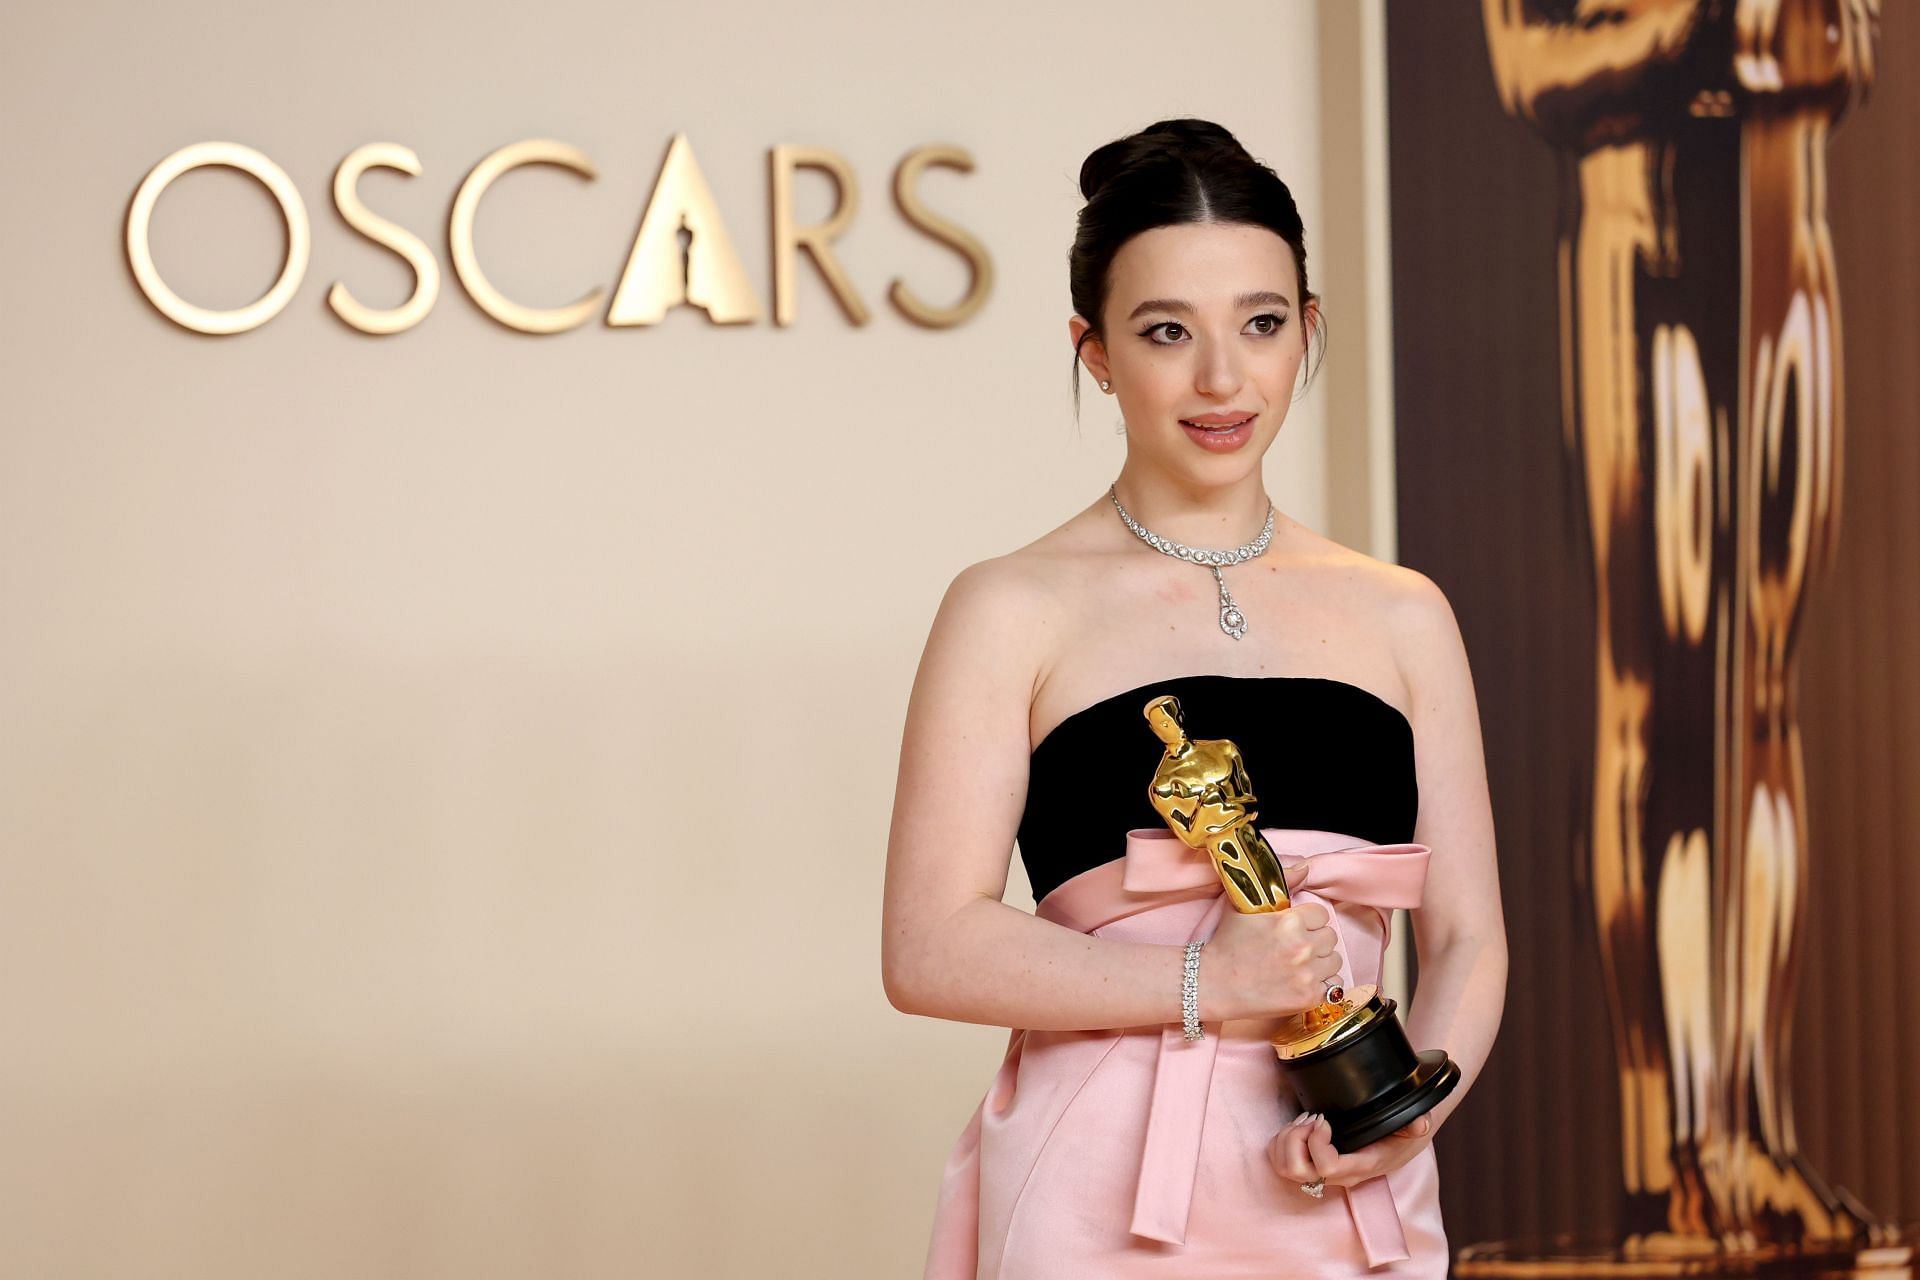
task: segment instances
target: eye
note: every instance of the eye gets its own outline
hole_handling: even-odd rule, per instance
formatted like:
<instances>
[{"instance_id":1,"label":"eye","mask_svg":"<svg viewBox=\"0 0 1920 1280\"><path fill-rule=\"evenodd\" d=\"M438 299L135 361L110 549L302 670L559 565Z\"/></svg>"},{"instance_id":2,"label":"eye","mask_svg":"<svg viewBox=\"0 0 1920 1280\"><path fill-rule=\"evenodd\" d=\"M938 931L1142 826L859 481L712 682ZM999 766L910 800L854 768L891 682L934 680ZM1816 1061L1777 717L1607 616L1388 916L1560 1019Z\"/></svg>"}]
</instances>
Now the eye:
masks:
<instances>
[{"instance_id":1,"label":"eye","mask_svg":"<svg viewBox=\"0 0 1920 1280\"><path fill-rule=\"evenodd\" d=\"M1147 337L1155 345L1177 345L1178 339L1170 336L1175 333L1185 333L1185 327L1177 322L1167 321L1148 326L1140 331L1140 336ZM1286 317L1273 313L1262 313L1250 319L1249 324L1259 324L1263 322L1271 322L1265 327L1255 330L1257 336L1271 336L1279 331L1286 323ZM1163 340L1150 336L1160 330L1170 331L1168 340Z\"/></svg>"}]
</instances>

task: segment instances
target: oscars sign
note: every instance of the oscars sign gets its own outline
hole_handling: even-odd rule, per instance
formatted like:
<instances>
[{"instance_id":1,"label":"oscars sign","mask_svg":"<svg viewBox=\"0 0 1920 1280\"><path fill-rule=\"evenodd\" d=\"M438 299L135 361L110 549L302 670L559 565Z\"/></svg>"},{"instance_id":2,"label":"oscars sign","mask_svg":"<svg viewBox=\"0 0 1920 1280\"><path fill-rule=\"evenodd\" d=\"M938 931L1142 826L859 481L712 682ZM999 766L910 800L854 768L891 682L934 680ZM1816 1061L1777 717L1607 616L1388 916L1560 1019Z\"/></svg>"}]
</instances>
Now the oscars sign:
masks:
<instances>
[{"instance_id":1,"label":"oscars sign","mask_svg":"<svg viewBox=\"0 0 1920 1280\"><path fill-rule=\"evenodd\" d=\"M147 173L132 198L126 222L126 254L138 287L160 312L181 326L205 334L233 334L257 328L279 313L299 289L308 267L312 236L305 205L287 172L259 151L231 141L192 143L164 158ZM597 169L583 150L553 139L522 140L497 149L471 169L453 199L447 231L450 259L463 290L483 312L509 329L543 334L575 329L603 311L607 326L655 325L676 305L696 306L716 324L756 324L764 315L687 137L679 133L670 144L611 301L601 286L564 307L538 308L514 301L490 282L475 250L474 227L479 204L495 181L514 168L535 164L558 165L592 180ZM210 310L183 299L163 280L151 254L151 218L161 194L181 175L205 166L227 166L251 175L278 203L286 234L284 259L277 280L259 299L235 310ZM834 253L833 242L851 227L859 211L859 184L847 158L826 148L783 144L769 150L773 320L782 327L792 324L796 257L808 253L851 324L864 326L870 314ZM395 309L370 308L337 281L328 289L327 306L361 333L384 335L411 329L433 308L440 288L440 263L419 236L371 211L356 193L360 175L376 166L419 176L423 169L413 150L395 143L368 143L351 152L336 169L331 187L334 206L350 228L405 260L415 277L412 295ZM958 146L931 143L907 153L894 168L892 187L896 208L910 226L957 252L967 262L971 279L963 296L949 307L930 304L897 277L888 288L889 303L912 323L931 328L955 327L980 308L993 285L991 260L976 237L929 209L917 193L920 176L933 165L971 172L974 160ZM826 222L801 226L793 218L793 175L801 168L817 168L832 177L839 198Z\"/></svg>"}]
</instances>

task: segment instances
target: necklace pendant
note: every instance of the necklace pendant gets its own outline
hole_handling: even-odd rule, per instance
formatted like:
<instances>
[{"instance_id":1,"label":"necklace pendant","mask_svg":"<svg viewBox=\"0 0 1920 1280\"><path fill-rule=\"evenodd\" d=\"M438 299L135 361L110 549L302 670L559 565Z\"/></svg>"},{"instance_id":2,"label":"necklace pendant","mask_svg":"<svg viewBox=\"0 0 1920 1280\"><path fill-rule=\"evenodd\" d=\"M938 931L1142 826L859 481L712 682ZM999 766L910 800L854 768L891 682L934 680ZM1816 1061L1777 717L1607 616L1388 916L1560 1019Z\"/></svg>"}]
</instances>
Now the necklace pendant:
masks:
<instances>
[{"instance_id":1,"label":"necklace pendant","mask_svg":"<svg viewBox=\"0 0 1920 1280\"><path fill-rule=\"evenodd\" d=\"M1230 595L1219 567L1215 565L1213 569L1219 589L1220 603L1219 623L1223 631L1236 640L1242 639L1246 631L1246 620Z\"/></svg>"},{"instance_id":2,"label":"necklace pendant","mask_svg":"<svg viewBox=\"0 0 1920 1280\"><path fill-rule=\"evenodd\" d=\"M1261 533L1253 541L1235 549L1192 548L1156 535L1133 519L1120 502L1115 485L1110 484L1108 496L1126 527L1141 540L1162 553L1184 560L1210 566L1219 588L1219 622L1223 631L1236 640L1242 639L1246 631L1246 619L1233 600L1226 586L1221 570L1222 564L1238 564L1266 551L1273 533L1275 512L1270 499Z\"/></svg>"}]
</instances>

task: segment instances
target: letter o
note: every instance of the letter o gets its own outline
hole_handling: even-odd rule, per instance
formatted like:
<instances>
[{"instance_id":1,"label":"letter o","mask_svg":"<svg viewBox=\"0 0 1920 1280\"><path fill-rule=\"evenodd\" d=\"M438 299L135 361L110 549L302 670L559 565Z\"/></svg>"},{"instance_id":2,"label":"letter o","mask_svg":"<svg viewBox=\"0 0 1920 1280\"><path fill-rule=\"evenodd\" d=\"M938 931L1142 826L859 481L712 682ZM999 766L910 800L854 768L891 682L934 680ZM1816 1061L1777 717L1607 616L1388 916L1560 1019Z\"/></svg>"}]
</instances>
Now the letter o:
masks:
<instances>
[{"instance_id":1,"label":"letter o","mask_svg":"<svg viewBox=\"0 0 1920 1280\"><path fill-rule=\"evenodd\" d=\"M231 334L256 328L280 312L296 292L307 268L312 241L305 208L292 179L263 153L235 142L209 141L189 145L165 157L144 177L131 202L126 227L126 249L135 279L150 302L167 317L186 328L209 334ZM217 312L185 301L164 282L153 260L150 243L150 217L161 193L178 177L194 168L220 164L246 172L266 187L280 206L288 245L280 275L265 295L241 309Z\"/></svg>"}]
</instances>

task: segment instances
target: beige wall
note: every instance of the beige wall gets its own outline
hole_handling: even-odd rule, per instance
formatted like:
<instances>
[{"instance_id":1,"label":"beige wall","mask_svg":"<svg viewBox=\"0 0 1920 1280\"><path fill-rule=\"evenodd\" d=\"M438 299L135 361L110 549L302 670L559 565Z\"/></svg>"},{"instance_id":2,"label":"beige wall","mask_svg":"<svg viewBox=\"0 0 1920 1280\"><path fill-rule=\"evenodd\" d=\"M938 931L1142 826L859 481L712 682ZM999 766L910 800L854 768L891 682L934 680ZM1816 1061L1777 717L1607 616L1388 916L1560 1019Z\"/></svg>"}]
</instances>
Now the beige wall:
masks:
<instances>
[{"instance_id":1,"label":"beige wall","mask_svg":"<svg viewBox=\"0 0 1920 1280\"><path fill-rule=\"evenodd\" d=\"M1038 535L1098 495L1121 462L1112 404L1088 384L1082 433L1069 419L1066 269L1080 159L1096 144L1171 113L1219 118L1296 186L1310 234L1351 213L1352 174L1322 177L1316 9L1309 3L978 5L936 12L868 1L835 5L376 5L41 6L11 20L0 90L14 151L0 228L6 266L0 544L6 623L0 717L0 1274L12 1277L895 1277L917 1274L941 1160L997 1062L1005 1031L901 1016L880 991L877 916L899 727L924 628L953 572ZM451 279L424 325L392 340L350 332L323 308L332 280L385 307L409 291L406 269L347 230L326 199L333 166L362 142L396 140L420 153L424 175L373 174L362 195L444 253L445 210L468 167L506 141L550 135L586 149L600 178L526 169L502 182L481 214L478 246L499 286L550 306L616 280L667 141L687 131L766 304L766 150L784 141L838 148L862 178L862 214L841 252L875 317L854 330L803 264L796 325L722 330L684 312L655 329L513 334L479 315ZM180 145L216 137L258 146L291 172L314 218L313 266L288 311L254 333L214 340L173 327L136 293L119 245L128 198L147 168ZM239 174L204 170L177 183L155 217L155 255L177 289L205 305L237 306L266 288L281 251L270 202ZM896 274L942 303L965 286L959 260L901 224L886 187L903 152L939 140L970 149L979 169L930 175L924 196L990 247L998 284L984 311L957 331L917 330L884 302ZM1275 502L1327 530L1330 475L1325 382L1293 415L1267 463ZM1362 307L1328 267L1336 363L1365 347ZM826 213L826 182L806 176L799 216Z\"/></svg>"}]
</instances>

